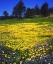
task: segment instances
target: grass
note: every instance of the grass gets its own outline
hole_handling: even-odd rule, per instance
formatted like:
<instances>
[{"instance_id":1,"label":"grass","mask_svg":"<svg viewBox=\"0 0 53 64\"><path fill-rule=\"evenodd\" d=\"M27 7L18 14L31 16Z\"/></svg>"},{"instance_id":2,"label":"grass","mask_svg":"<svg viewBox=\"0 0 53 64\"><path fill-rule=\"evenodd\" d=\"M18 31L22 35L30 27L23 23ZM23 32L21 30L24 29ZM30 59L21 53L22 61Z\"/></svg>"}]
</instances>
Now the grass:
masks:
<instances>
[{"instance_id":1,"label":"grass","mask_svg":"<svg viewBox=\"0 0 53 64\"><path fill-rule=\"evenodd\" d=\"M29 18L21 19L14 19L4 20L0 20L0 24L9 24L22 23L33 23L40 22L38 23L43 22L51 22L52 23L53 22L53 18L46 18L42 17L44 18L31 18L27 19Z\"/></svg>"},{"instance_id":2,"label":"grass","mask_svg":"<svg viewBox=\"0 0 53 64\"><path fill-rule=\"evenodd\" d=\"M53 18L32 18L26 19L27 18L23 19L14 19L4 20L0 20L0 34L1 38L0 36L0 41L6 42L4 44L9 47L13 48L14 49L18 49L16 48L23 50L21 49L25 49L30 48L34 46L43 40L53 37L53 30L52 25L53 27L53 21L52 23L53 19L52 21ZM33 43L32 44L32 42L33 42ZM28 45L28 46L27 47L27 45Z\"/></svg>"},{"instance_id":3,"label":"grass","mask_svg":"<svg viewBox=\"0 0 53 64\"><path fill-rule=\"evenodd\" d=\"M33 63L36 64L34 63L38 64L41 63L39 64L48 63L46 64L51 63L53 64L53 54L52 56L53 52L53 47L52 49L53 45L53 39L49 39L51 40L46 40L44 43L43 45L43 43L39 44L38 45L33 47L34 48L28 49L27 49L23 51L16 49L18 50L13 50L13 49L6 46L2 46L4 45L0 46L0 60L3 59L5 59L0 62L8 63L12 62L10 63L15 63L16 64L16 63L20 64L21 61L22 63L21 64L23 63L28 64L32 63L33 64ZM1 50L2 48L2 52ZM47 41L48 41L48 42L47 43ZM46 42L46 43L45 44L45 42ZM1 58L1 56L2 56L2 57ZM12 60L11 61L11 59L12 59ZM37 62L35 62L35 61L36 61Z\"/></svg>"},{"instance_id":4,"label":"grass","mask_svg":"<svg viewBox=\"0 0 53 64\"><path fill-rule=\"evenodd\" d=\"M0 47L1 45L0 50L1 54L0 52L1 57L3 54L6 59L7 57L6 61L13 63L13 61L16 63L14 64L16 64L17 61L17 64L23 64L19 62L22 62L25 57L25 61L23 62L27 62L24 64L30 64L30 61L32 63L33 62L37 64L39 64L40 61L40 64L46 63L47 62L48 62L48 63L49 64L49 62L50 60L50 62L52 62L50 58L52 58L53 58L53 56L51 57L50 54L53 54L53 18L28 18L30 19L24 18L26 19L14 19L4 20L0 20ZM47 57L49 57L49 61L48 61L47 60ZM44 58L46 58L46 61L45 63L45 60ZM12 60L9 59L14 59ZM42 60L43 59L44 59L44 61Z\"/></svg>"}]
</instances>

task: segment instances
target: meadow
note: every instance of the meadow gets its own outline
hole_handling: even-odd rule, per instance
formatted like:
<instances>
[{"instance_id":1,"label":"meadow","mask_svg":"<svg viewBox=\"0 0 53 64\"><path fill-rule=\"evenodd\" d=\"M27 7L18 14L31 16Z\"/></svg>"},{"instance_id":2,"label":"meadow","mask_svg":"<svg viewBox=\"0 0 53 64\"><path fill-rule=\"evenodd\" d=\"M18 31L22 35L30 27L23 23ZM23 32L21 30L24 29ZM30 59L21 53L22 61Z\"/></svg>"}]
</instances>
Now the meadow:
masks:
<instances>
[{"instance_id":1,"label":"meadow","mask_svg":"<svg viewBox=\"0 0 53 64\"><path fill-rule=\"evenodd\" d=\"M10 63L8 64L12 63L10 64L14 63L12 64L53 64L53 18L47 18L41 17L43 18L31 18L27 19L29 18L21 19L14 19L4 20L0 20L0 53L1 51L0 56L2 56L6 59L4 60L3 58L3 61L0 61L0 63L4 64L8 63L6 64ZM2 60L2 58L0 59L1 60Z\"/></svg>"}]
</instances>

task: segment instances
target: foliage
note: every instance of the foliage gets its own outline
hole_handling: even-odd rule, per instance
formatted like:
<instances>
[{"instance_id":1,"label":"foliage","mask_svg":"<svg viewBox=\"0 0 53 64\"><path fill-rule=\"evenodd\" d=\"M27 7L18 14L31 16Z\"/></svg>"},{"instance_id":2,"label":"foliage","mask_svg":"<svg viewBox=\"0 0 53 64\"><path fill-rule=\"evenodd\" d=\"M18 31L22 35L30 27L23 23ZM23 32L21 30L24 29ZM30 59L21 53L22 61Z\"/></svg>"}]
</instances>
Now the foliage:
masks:
<instances>
[{"instance_id":1,"label":"foliage","mask_svg":"<svg viewBox=\"0 0 53 64\"><path fill-rule=\"evenodd\" d=\"M33 23L17 23L13 24L15 23L11 24L6 23L8 24L1 24L0 27L0 37L1 35L0 40L0 45L2 42L4 46L5 45L9 47L13 47L11 48L16 49L18 48L18 50L22 50L33 47L33 46L37 44L41 41L46 39L49 38L53 37L53 30L52 26L53 28L53 23L49 22L37 22ZM19 18L20 21L18 22L22 22L21 21ZM27 19L28 21L31 19ZM16 20L13 20L10 22L14 21ZM23 20L23 19L22 18L22 20ZM5 21L6 21L6 20L5 19ZM9 19L9 21L10 21L10 20ZM44 21L45 21L45 20L44 19ZM33 42L33 43L32 44L32 42ZM21 46L21 44L22 44L22 45Z\"/></svg>"},{"instance_id":2,"label":"foliage","mask_svg":"<svg viewBox=\"0 0 53 64\"><path fill-rule=\"evenodd\" d=\"M50 64L48 63L53 64L53 21L51 19L53 18L35 18L37 19L33 18L32 19L30 18L28 19L17 19L19 20L15 19L9 20L0 21L1 22L0 27L0 37L1 35L0 40L0 64L25 64L23 63L28 64ZM34 21L36 22L34 23L30 23L30 22ZM42 22L37 22L37 21L41 21ZM25 23L28 22L29 22L29 23ZM17 22L18 20L18 24ZM23 22L24 20L24 24Z\"/></svg>"},{"instance_id":3,"label":"foliage","mask_svg":"<svg viewBox=\"0 0 53 64\"><path fill-rule=\"evenodd\" d=\"M11 16L12 19L0 20L0 25L5 24L15 24L18 23L16 24L21 23L37 23L35 22L39 23L46 22L50 22L50 24L53 23L53 18L50 18L42 17L41 16L37 18L28 18L30 19L26 18L20 19L14 18L14 20Z\"/></svg>"},{"instance_id":4,"label":"foliage","mask_svg":"<svg viewBox=\"0 0 53 64\"><path fill-rule=\"evenodd\" d=\"M41 10L41 14L44 16L48 16L48 3L46 2L42 5Z\"/></svg>"},{"instance_id":5,"label":"foliage","mask_svg":"<svg viewBox=\"0 0 53 64\"><path fill-rule=\"evenodd\" d=\"M12 14L17 17L20 18L22 18L23 14L24 12L25 14L26 7L25 7L23 2L21 1L23 0L20 0L17 4L13 9L13 13Z\"/></svg>"},{"instance_id":6,"label":"foliage","mask_svg":"<svg viewBox=\"0 0 53 64\"><path fill-rule=\"evenodd\" d=\"M3 14L5 19L8 18L9 15L7 11L4 11Z\"/></svg>"},{"instance_id":7,"label":"foliage","mask_svg":"<svg viewBox=\"0 0 53 64\"><path fill-rule=\"evenodd\" d=\"M53 7L49 8L49 13L52 14L53 14Z\"/></svg>"},{"instance_id":8,"label":"foliage","mask_svg":"<svg viewBox=\"0 0 53 64\"><path fill-rule=\"evenodd\" d=\"M52 38L49 40L44 41L47 43L42 43L37 45L30 49L27 49L23 51L17 50L13 50L13 49L6 46L0 45L0 63L3 64L11 64L9 63L15 64L13 63L18 64L53 64L53 53L52 48L53 50L52 46L53 48L53 38ZM51 43L52 41L52 45ZM50 53L50 51L51 51L51 52Z\"/></svg>"},{"instance_id":9,"label":"foliage","mask_svg":"<svg viewBox=\"0 0 53 64\"><path fill-rule=\"evenodd\" d=\"M39 15L40 14L40 10L38 5L36 3L35 9L34 7L35 11L35 15Z\"/></svg>"},{"instance_id":10,"label":"foliage","mask_svg":"<svg viewBox=\"0 0 53 64\"><path fill-rule=\"evenodd\" d=\"M43 3L42 7L39 8L39 7L36 3L35 7L31 8L27 8L26 10L26 6L25 6L23 1L22 0L18 0L20 1L14 6L11 16L10 14L10 17L7 11L4 11L3 14L5 16L0 16L0 20L9 19L18 18L22 19L20 18L28 18L37 17L38 14L38 17L42 15L42 16L46 16L51 17L48 15L52 15L53 13L53 7L49 7L51 8L47 7L49 6L47 2Z\"/></svg>"},{"instance_id":11,"label":"foliage","mask_svg":"<svg viewBox=\"0 0 53 64\"><path fill-rule=\"evenodd\" d=\"M31 19L34 15L35 14L35 10L32 8L27 8L27 10L25 14L25 17L30 18L31 16Z\"/></svg>"},{"instance_id":12,"label":"foliage","mask_svg":"<svg viewBox=\"0 0 53 64\"><path fill-rule=\"evenodd\" d=\"M5 16L0 16L1 21L2 20L7 19L20 18L30 18L38 16L36 15L40 16L40 15L44 16L48 16L53 14L53 7L48 8L48 3L47 2L43 3L42 7L40 9L39 7L36 3L36 6L32 8L27 8L26 10L26 6L25 6L23 1L22 0L18 0L20 1L14 6L11 16L10 14L10 17L7 11L4 11L3 14Z\"/></svg>"}]
</instances>

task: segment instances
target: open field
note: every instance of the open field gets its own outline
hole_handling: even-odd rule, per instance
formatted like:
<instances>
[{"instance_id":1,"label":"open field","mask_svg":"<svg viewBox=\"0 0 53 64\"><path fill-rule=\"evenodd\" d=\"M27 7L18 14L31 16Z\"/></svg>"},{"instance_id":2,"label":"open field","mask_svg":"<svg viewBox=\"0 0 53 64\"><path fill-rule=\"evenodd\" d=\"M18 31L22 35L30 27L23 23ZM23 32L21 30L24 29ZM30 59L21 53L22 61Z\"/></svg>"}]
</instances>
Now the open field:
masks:
<instances>
[{"instance_id":1,"label":"open field","mask_svg":"<svg viewBox=\"0 0 53 64\"><path fill-rule=\"evenodd\" d=\"M20 57L25 58L27 62L27 59L29 61L30 60L35 61L36 56L39 60L40 63L40 59L41 61L43 56L44 57L47 56L48 52L46 51L50 51L48 50L52 51L52 52L49 53L52 54L53 54L53 24L53 18L35 18L37 19L33 18L35 19L31 18L33 19L21 19L23 20L19 19L5 20L0 20L0 44L1 46L5 46L10 48L14 50L15 51L17 52L13 52L17 55L15 57L21 61L19 62L23 62L20 60ZM29 63L24 63L27 64L31 64ZM17 64L21 64L23 63L19 63ZM4 47L3 51L5 49ZM5 55L6 55L6 54L4 51ZM38 64L39 64L39 63L35 63ZM44 61L45 63L45 60Z\"/></svg>"},{"instance_id":2,"label":"open field","mask_svg":"<svg viewBox=\"0 0 53 64\"><path fill-rule=\"evenodd\" d=\"M23 23L33 23L40 22L38 23L44 22L48 22L53 23L53 18L49 18L41 17L39 18L30 18L18 19L12 19L4 20L0 20L0 24L10 24Z\"/></svg>"},{"instance_id":3,"label":"open field","mask_svg":"<svg viewBox=\"0 0 53 64\"><path fill-rule=\"evenodd\" d=\"M36 23L24 23L14 24L8 25L10 24L5 24L0 26L0 37L1 35L0 40L1 41L5 42L6 46L11 47L14 49L22 49L20 50L25 49L26 49L34 46L39 43L41 43L41 41L43 41L47 39L48 38L53 37L53 27L52 29L53 24L51 24L48 22L43 22L42 24Z\"/></svg>"}]
</instances>

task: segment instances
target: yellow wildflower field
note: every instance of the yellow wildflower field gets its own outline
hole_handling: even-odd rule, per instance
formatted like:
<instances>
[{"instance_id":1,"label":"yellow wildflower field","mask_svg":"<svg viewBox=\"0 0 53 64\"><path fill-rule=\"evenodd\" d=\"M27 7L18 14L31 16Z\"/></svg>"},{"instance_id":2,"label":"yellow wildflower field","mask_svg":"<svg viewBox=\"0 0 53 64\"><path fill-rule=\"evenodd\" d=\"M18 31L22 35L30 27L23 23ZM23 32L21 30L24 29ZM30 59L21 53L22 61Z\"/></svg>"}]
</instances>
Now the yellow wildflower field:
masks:
<instances>
[{"instance_id":1,"label":"yellow wildflower field","mask_svg":"<svg viewBox=\"0 0 53 64\"><path fill-rule=\"evenodd\" d=\"M23 23L13 24L9 25L11 24L6 24L0 25L0 45L5 45L14 49L15 51L17 49L22 50L29 49L40 43L41 43L47 39L51 38L52 36L53 38L53 27L52 29L53 24L51 24L48 22L44 22L40 23L36 22L37 23Z\"/></svg>"}]
</instances>

